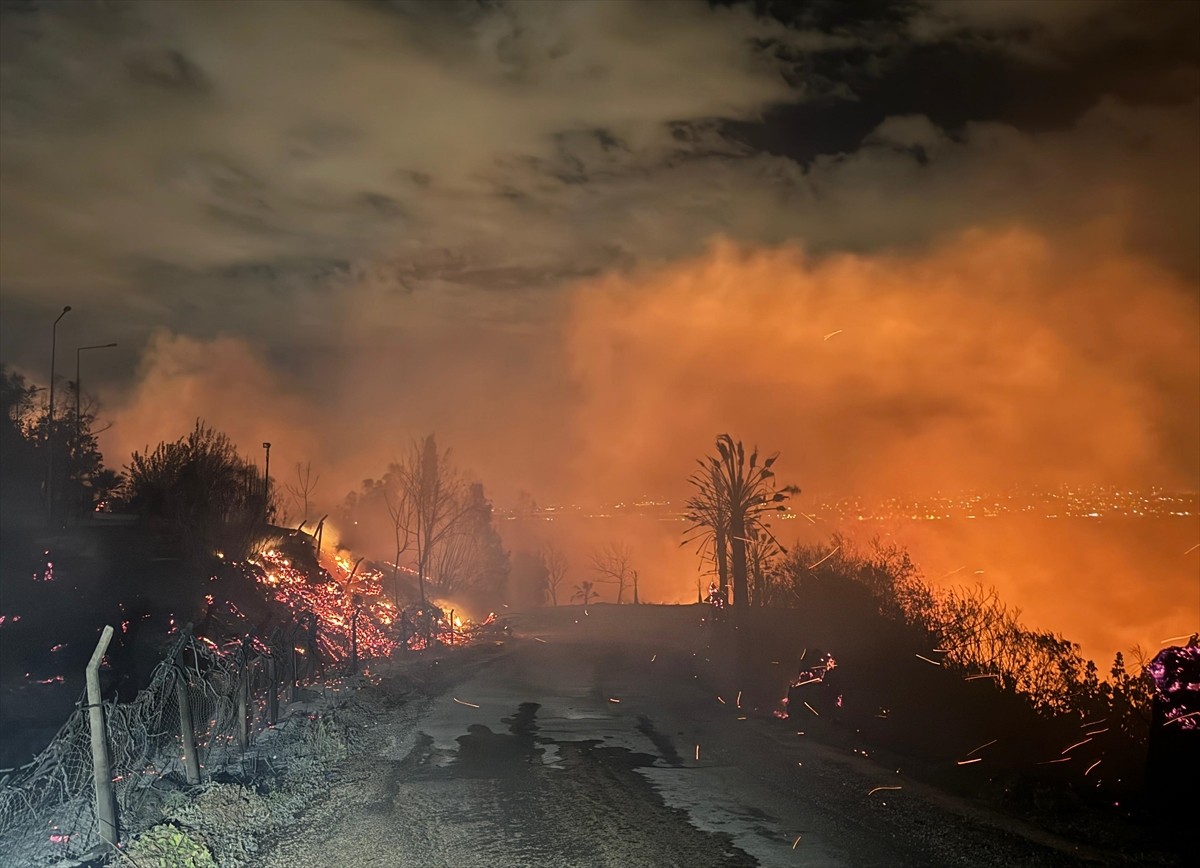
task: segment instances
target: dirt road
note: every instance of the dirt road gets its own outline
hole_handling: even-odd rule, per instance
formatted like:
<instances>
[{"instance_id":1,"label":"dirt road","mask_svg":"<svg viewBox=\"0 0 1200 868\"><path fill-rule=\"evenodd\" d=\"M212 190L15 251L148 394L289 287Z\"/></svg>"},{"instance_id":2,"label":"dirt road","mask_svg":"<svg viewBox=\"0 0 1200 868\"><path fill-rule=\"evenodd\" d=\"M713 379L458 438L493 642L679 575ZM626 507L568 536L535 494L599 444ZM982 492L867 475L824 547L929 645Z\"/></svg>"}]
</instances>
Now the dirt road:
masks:
<instances>
[{"instance_id":1,"label":"dirt road","mask_svg":"<svg viewBox=\"0 0 1200 868\"><path fill-rule=\"evenodd\" d=\"M722 663L693 607L654 616L625 609L557 610L512 621L509 635L497 644L453 651L436 662L423 661L422 689L414 690L412 662L383 668L379 685L361 690L367 749L347 766L327 797L311 808L295 836L273 845L268 866L601 866L1070 865L1108 862L1101 853L1089 853L928 789L863 754L824 745L800 725L738 707L737 697L713 693Z\"/></svg>"}]
</instances>

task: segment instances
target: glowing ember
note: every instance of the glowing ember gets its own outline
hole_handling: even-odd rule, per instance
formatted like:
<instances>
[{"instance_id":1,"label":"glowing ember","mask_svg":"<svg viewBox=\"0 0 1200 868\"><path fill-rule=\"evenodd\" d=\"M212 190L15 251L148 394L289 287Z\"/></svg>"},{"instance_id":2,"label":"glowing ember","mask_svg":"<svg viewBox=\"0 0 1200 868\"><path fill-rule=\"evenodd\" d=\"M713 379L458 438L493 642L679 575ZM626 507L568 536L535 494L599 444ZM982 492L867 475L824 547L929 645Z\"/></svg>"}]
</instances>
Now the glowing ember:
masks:
<instances>
[{"instance_id":1,"label":"glowing ember","mask_svg":"<svg viewBox=\"0 0 1200 868\"><path fill-rule=\"evenodd\" d=\"M259 567L257 578L275 600L287 606L298 616L309 611L318 619L318 647L334 661L348 660L357 632L357 655L362 659L388 657L399 644L383 631L396 620L396 606L382 595L381 574L373 570L353 575L350 565L339 558L337 567L344 569L345 576L322 582L311 582L307 574L293 566L291 561L275 550L260 553L249 562Z\"/></svg>"}]
</instances>

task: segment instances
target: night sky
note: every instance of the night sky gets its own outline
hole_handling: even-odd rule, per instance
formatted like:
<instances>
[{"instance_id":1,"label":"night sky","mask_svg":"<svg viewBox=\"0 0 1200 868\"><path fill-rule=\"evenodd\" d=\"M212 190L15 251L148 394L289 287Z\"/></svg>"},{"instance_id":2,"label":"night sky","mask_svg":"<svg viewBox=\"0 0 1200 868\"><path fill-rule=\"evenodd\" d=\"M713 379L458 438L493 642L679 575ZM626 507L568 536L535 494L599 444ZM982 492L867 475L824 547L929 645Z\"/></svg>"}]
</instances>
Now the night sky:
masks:
<instances>
[{"instance_id":1,"label":"night sky","mask_svg":"<svg viewBox=\"0 0 1200 868\"><path fill-rule=\"evenodd\" d=\"M107 460L120 467L130 450L180 436L201 416L254 453L268 439L281 466L308 459L325 470L330 496L381 470L414 436L434 430L503 502L525 487L543 500L678 492L694 458L723 430L783 453L788 475L810 492L886 492L1070 482L1200 487L1200 4L1190 2L638 3L183 3L3 3L0 88L0 337L3 360L39 384L48 378L51 323L66 303L74 309L58 326L58 372L72 378L75 347L118 340L120 348L88 355L84 381L102 399Z\"/></svg>"}]
</instances>

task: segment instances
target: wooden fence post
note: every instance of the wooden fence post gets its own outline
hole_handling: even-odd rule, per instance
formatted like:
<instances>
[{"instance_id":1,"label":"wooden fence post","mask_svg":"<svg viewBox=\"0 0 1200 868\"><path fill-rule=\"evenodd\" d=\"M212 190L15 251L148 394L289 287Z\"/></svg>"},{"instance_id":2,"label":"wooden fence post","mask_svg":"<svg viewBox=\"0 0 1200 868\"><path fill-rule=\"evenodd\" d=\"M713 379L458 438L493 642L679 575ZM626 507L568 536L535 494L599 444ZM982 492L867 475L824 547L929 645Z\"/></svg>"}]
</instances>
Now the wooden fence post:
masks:
<instances>
[{"instance_id":1,"label":"wooden fence post","mask_svg":"<svg viewBox=\"0 0 1200 868\"><path fill-rule=\"evenodd\" d=\"M183 668L181 651L177 660L176 681L176 696L180 719L180 731L184 754L187 783L193 785L200 783L200 774L195 742L194 727L189 698L187 679Z\"/></svg>"},{"instance_id":2,"label":"wooden fence post","mask_svg":"<svg viewBox=\"0 0 1200 868\"><path fill-rule=\"evenodd\" d=\"M99 684L98 670L114 633L113 626L106 625L86 669L86 684L93 765L93 777L97 818L99 826L99 834L103 842L110 847L115 847L118 841L114 792L103 709Z\"/></svg>"}]
</instances>

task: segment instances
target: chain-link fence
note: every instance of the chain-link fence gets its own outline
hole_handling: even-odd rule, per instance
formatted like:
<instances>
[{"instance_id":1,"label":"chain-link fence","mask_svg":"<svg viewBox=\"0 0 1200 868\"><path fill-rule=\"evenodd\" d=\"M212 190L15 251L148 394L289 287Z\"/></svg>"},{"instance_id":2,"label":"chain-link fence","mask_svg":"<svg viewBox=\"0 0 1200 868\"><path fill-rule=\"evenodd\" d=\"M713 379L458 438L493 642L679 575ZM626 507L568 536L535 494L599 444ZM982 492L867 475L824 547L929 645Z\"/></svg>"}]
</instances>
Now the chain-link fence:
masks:
<instances>
[{"instance_id":1,"label":"chain-link fence","mask_svg":"<svg viewBox=\"0 0 1200 868\"><path fill-rule=\"evenodd\" d=\"M276 722L279 700L294 699L298 681L318 673L321 661L308 632L296 625L277 630L265 641L251 638L221 647L185 628L166 652L147 685L130 703L104 702L103 708L119 836L123 839L158 822L164 805L186 786L224 773L241 780L250 776L244 763L255 758L249 749L256 733ZM0 863L7 865L48 865L65 858L80 858L102 847L93 779L93 751L86 698L82 700L47 748L30 763L0 778ZM192 763L185 742L185 717L190 719L194 751Z\"/></svg>"}]
</instances>

